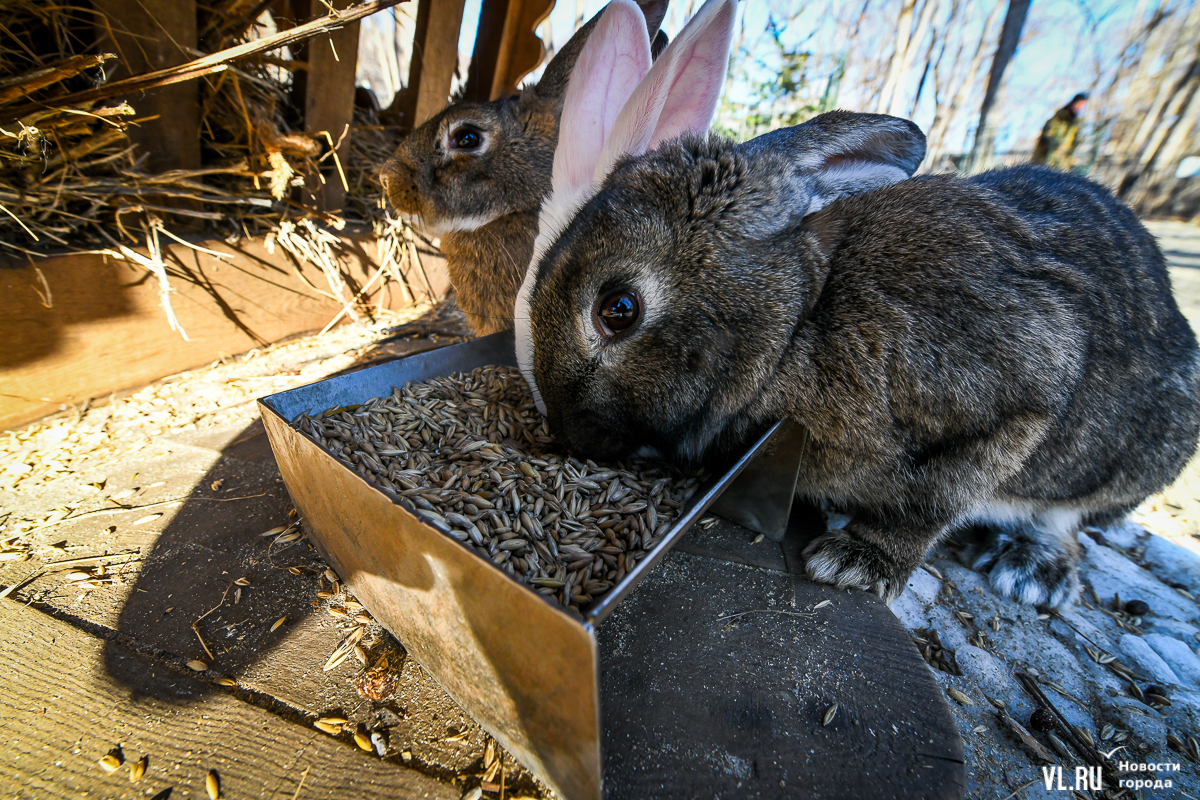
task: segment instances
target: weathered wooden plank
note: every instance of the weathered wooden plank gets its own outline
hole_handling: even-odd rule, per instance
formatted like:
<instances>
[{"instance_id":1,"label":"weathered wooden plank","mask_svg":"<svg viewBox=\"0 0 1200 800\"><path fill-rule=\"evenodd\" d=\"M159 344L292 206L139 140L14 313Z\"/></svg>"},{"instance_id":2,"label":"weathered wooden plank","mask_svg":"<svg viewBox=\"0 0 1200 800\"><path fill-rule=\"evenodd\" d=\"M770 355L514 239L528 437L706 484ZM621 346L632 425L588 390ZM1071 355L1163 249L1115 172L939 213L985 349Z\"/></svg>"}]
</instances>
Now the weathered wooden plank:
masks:
<instances>
[{"instance_id":1,"label":"weathered wooden plank","mask_svg":"<svg viewBox=\"0 0 1200 800\"><path fill-rule=\"evenodd\" d=\"M211 401L216 390L231 413L205 420L199 427L157 437L152 445L77 474L80 482L95 476L94 468L111 477L104 492L136 507L182 497L184 502L85 517L36 531L32 549L49 542L62 543L72 558L100 553L132 553L133 564L118 567L128 556L108 560L109 573L122 577L95 591L78 590L65 580L65 570L94 568L95 563L45 568L60 554L35 554L29 562L0 562L0 585L10 585L35 571L45 573L19 590L25 599L38 594L40 608L81 621L92 633L133 643L139 653L154 653L167 660L198 658L208 660L213 674L234 676L243 688L309 714L337 713L386 735L394 759L407 750L422 770L435 775L474 773L485 753L485 734L415 662L395 658L397 693L384 705L361 698L352 682L362 667L354 656L328 672L321 669L349 623L311 605L322 588L316 576L326 568L304 540L280 547L258 534L285 522L290 505L260 420L248 426L236 403L244 388L262 394L281 388L269 377L337 351L335 345L312 342L306 347L284 348L243 363L241 374L258 376L236 386L195 378L172 384L174 399L193 392ZM44 506L86 500L86 510L109 505L94 493L64 488L61 483L48 492L20 487L18 497L0 491L0 506L17 518L42 519ZM378 655L379 626L371 626L361 644ZM224 593L238 576L250 580L238 599ZM218 605L197 627L215 658L210 660L190 625ZM513 769L509 760L507 782L530 785L531 777ZM427 338L405 340L406 347L427 348L436 343ZM138 526L132 523L153 510L164 517ZM287 620L277 631L269 630L280 616ZM137 690L137 675L128 688Z\"/></svg>"},{"instance_id":2,"label":"weathered wooden plank","mask_svg":"<svg viewBox=\"0 0 1200 800\"><path fill-rule=\"evenodd\" d=\"M544 46L534 31L546 18L554 7L554 0L490 0L483 4L472 58L464 93L465 99L483 101L495 100L513 92L522 78L538 66L544 56Z\"/></svg>"},{"instance_id":3,"label":"weathered wooden plank","mask_svg":"<svg viewBox=\"0 0 1200 800\"><path fill-rule=\"evenodd\" d=\"M308 64L307 69L296 73L293 98L303 110L305 130L311 134L326 131L336 145L341 140L337 153L344 163L349 149L349 136L342 137L353 117L356 66L360 23L353 22L327 34L313 38L297 49L297 57ZM322 166L321 177L307 176L305 188L306 200L325 210L336 211L344 205L345 191L337 167L330 157ZM300 0L293 3L299 19L306 20L325 11L324 4ZM353 4L353 0L334 0L333 7L341 11Z\"/></svg>"},{"instance_id":4,"label":"weathered wooden plank","mask_svg":"<svg viewBox=\"0 0 1200 800\"><path fill-rule=\"evenodd\" d=\"M232 246L222 241L201 241L202 246L235 257L225 261L180 245L167 246L165 258L173 275L171 301L190 342L170 330L161 307L157 282L145 269L99 255L79 254L51 258L33 264L0 264L0 288L7 302L0 329L0 428L11 427L54 412L64 405L132 387L302 332L321 329L342 309L340 304L311 287L329 290L323 274L313 266L296 266L279 247L271 254L259 239ZM346 236L345 268L359 289L377 269L372 260L373 240L365 235ZM443 297L450 287L443 259L427 251L421 259L437 297ZM408 299L393 286L383 298L385 307L402 308ZM420 297L425 278L414 273L407 278ZM379 297L374 289L363 295L375 303Z\"/></svg>"},{"instance_id":5,"label":"weathered wooden plank","mask_svg":"<svg viewBox=\"0 0 1200 800\"><path fill-rule=\"evenodd\" d=\"M442 109L447 103L458 62L458 42L465 0L420 0L414 32L413 53L410 65L408 87L398 95L393 106L402 127L415 128Z\"/></svg>"},{"instance_id":6,"label":"weathered wooden plank","mask_svg":"<svg viewBox=\"0 0 1200 800\"><path fill-rule=\"evenodd\" d=\"M197 43L196 0L94 0L93 6L104 16L96 22L98 52L115 51L122 58L109 77L113 80L179 65L192 59ZM173 169L195 169L200 167L199 127L200 123L199 83L191 81L159 88L126 98L142 117L159 117L131 127L128 132L130 139L149 155L146 167L151 173Z\"/></svg>"},{"instance_id":7,"label":"weathered wooden plank","mask_svg":"<svg viewBox=\"0 0 1200 800\"><path fill-rule=\"evenodd\" d=\"M147 663L117 643L100 641L61 621L6 600L0 604L5 623L0 629L0 672L5 690L0 695L0 782L10 796L73 799L82 794L133 799L171 790L171 795L203 797L207 771L218 771L222 796L255 798L282 797L429 798L458 800L459 790L409 769L368 755L299 723L283 719L202 682ZM118 744L127 763L120 771L107 775L96 762ZM129 781L129 763L148 755L146 774L137 784Z\"/></svg>"},{"instance_id":8,"label":"weathered wooden plank","mask_svg":"<svg viewBox=\"0 0 1200 800\"><path fill-rule=\"evenodd\" d=\"M766 540L752 546L753 533L723 521L710 531L691 533L599 628L604 732L606 799L713 797L951 800L964 796L965 780L962 745L946 702L903 626L876 596L813 584L801 576L797 554L804 532L792 529L782 546ZM827 726L821 723L834 702L839 708Z\"/></svg>"}]
</instances>

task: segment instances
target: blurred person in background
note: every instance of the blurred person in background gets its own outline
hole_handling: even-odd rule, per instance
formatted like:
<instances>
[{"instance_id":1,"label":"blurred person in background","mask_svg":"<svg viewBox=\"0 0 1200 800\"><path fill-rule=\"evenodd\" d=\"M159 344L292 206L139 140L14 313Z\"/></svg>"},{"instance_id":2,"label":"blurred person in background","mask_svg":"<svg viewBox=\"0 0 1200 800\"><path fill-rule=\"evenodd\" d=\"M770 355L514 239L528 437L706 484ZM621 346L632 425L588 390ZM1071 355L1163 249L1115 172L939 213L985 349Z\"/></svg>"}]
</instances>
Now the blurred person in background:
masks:
<instances>
[{"instance_id":1,"label":"blurred person in background","mask_svg":"<svg viewBox=\"0 0 1200 800\"><path fill-rule=\"evenodd\" d=\"M1089 97L1087 93L1077 93L1068 104L1061 108L1045 123L1032 156L1032 162L1063 170L1069 170L1072 166L1080 117Z\"/></svg>"}]
</instances>

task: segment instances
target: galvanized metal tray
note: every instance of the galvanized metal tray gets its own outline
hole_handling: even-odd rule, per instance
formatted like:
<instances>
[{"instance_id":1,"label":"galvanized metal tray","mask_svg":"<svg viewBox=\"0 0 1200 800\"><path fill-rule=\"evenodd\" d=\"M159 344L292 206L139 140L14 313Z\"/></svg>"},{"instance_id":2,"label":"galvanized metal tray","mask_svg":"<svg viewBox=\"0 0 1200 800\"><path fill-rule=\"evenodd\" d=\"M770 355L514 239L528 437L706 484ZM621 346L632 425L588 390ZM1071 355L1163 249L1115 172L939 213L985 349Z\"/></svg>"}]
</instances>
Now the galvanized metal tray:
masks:
<instances>
[{"instance_id":1,"label":"galvanized metal tray","mask_svg":"<svg viewBox=\"0 0 1200 800\"><path fill-rule=\"evenodd\" d=\"M723 516L779 540L785 530L795 485L803 433L793 422L778 422L722 473L701 485L662 539L615 588L583 610L583 621L551 604L457 542L415 518L391 492L366 482L354 469L290 426L295 417L390 394L396 386L491 365L516 366L513 338L510 331L405 358L259 399L260 411L284 481L316 547L368 609L475 720L565 800L599 800L602 794L600 683L596 628L649 573L664 555L710 507Z\"/></svg>"}]
</instances>

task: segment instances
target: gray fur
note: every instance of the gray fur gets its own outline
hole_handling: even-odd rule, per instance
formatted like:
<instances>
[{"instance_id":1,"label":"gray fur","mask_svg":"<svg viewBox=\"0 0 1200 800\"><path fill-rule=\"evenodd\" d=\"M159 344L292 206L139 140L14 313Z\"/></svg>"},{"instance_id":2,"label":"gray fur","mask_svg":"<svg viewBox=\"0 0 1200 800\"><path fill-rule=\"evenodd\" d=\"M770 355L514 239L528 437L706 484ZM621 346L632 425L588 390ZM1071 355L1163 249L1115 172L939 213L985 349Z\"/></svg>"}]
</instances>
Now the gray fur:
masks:
<instances>
[{"instance_id":1,"label":"gray fur","mask_svg":"<svg viewBox=\"0 0 1200 800\"><path fill-rule=\"evenodd\" d=\"M619 165L541 260L531 298L535 374L553 428L574 449L593 457L615 458L647 445L678 460L721 462L785 414L808 431L798 493L848 511L852 521L816 540L807 550L810 574L823 582L868 588L893 599L934 541L953 529L982 524L994 539L979 563L1000 590L1031 603L1063 604L1077 589L1075 533L1084 524L1113 521L1174 479L1192 454L1200 428L1200 355L1194 334L1177 307L1159 247L1130 211L1103 189L1077 176L1029 165L972 177L924 176L887 184L888 170L911 173L923 153L923 138L914 125L893 118L835 112L740 145L716 138L685 138ZM640 325L608 341L595 331L593 312L603 295L623 288L639 292L645 305ZM828 170L848 163L870 177L860 188L829 180Z\"/></svg>"},{"instance_id":2,"label":"gray fur","mask_svg":"<svg viewBox=\"0 0 1200 800\"><path fill-rule=\"evenodd\" d=\"M551 188L551 174L563 98L576 59L599 17L599 13L578 30L547 66L540 81L512 96L487 103L461 101L452 104L406 136L380 172L392 206L413 217L433 235L439 235L459 304L477 333L488 334L511 328L514 301L533 253L539 207ZM447 131L466 124L483 133L490 141L484 153L447 153L442 144ZM649 34L654 37L665 15L668 0L635 0L646 16ZM471 224L461 230L463 220ZM665 38L655 39L662 46Z\"/></svg>"}]
</instances>

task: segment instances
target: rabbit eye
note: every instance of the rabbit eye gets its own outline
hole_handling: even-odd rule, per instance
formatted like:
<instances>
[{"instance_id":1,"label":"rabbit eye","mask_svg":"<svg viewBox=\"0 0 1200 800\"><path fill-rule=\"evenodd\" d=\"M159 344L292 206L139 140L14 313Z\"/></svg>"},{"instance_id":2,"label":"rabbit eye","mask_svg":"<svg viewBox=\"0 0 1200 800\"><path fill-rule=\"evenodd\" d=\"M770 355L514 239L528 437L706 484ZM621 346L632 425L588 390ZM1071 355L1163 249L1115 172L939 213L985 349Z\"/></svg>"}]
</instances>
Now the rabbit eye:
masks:
<instances>
[{"instance_id":1,"label":"rabbit eye","mask_svg":"<svg viewBox=\"0 0 1200 800\"><path fill-rule=\"evenodd\" d=\"M597 309L597 315L602 328L602 332L611 335L630 329L639 321L641 313L640 303L636 294L630 291L623 290L611 293L603 298Z\"/></svg>"},{"instance_id":2,"label":"rabbit eye","mask_svg":"<svg viewBox=\"0 0 1200 800\"><path fill-rule=\"evenodd\" d=\"M476 150L482 146L483 142L483 135L478 131L471 128L463 127L452 131L451 138L452 149L469 151Z\"/></svg>"}]
</instances>

